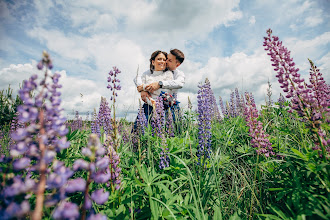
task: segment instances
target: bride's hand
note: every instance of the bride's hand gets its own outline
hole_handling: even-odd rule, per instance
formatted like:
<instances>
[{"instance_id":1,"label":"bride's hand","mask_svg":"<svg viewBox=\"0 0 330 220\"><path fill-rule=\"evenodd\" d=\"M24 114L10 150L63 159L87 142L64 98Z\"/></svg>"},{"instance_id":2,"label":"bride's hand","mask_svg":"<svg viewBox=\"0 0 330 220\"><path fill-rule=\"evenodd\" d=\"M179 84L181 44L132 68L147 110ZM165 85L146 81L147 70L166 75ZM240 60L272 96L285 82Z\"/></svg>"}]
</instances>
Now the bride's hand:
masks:
<instances>
[{"instance_id":1,"label":"bride's hand","mask_svg":"<svg viewBox=\"0 0 330 220\"><path fill-rule=\"evenodd\" d=\"M152 93L160 88L159 83L158 82L155 82L151 83L145 87L146 91L150 91L148 92Z\"/></svg>"},{"instance_id":2,"label":"bride's hand","mask_svg":"<svg viewBox=\"0 0 330 220\"><path fill-rule=\"evenodd\" d=\"M147 102L146 98L149 97L151 97L149 93L145 91L142 91L141 94L141 99L145 102Z\"/></svg>"},{"instance_id":3,"label":"bride's hand","mask_svg":"<svg viewBox=\"0 0 330 220\"><path fill-rule=\"evenodd\" d=\"M138 92L142 92L143 90L143 85L139 85L141 86L137 86L137 90Z\"/></svg>"}]
</instances>

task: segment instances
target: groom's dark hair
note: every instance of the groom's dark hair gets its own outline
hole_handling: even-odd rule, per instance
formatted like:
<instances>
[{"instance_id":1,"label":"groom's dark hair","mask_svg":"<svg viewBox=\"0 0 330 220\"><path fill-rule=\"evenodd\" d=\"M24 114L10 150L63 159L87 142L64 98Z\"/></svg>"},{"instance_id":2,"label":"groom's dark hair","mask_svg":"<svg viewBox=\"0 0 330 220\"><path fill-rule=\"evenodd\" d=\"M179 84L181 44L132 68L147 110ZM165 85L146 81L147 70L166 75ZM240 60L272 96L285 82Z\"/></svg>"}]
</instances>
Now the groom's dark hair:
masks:
<instances>
[{"instance_id":1,"label":"groom's dark hair","mask_svg":"<svg viewBox=\"0 0 330 220\"><path fill-rule=\"evenodd\" d=\"M180 63L180 64L184 61L185 57L183 52L178 49L174 49L170 50L170 53L173 54Z\"/></svg>"}]
</instances>

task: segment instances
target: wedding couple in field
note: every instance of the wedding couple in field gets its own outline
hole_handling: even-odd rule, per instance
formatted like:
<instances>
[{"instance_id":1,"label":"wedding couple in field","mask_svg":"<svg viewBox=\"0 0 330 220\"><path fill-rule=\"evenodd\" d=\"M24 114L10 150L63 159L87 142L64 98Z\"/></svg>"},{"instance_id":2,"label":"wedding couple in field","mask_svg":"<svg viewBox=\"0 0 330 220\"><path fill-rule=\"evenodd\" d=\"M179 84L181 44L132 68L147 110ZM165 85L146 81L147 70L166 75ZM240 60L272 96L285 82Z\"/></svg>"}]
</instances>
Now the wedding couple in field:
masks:
<instances>
[{"instance_id":1,"label":"wedding couple in field","mask_svg":"<svg viewBox=\"0 0 330 220\"><path fill-rule=\"evenodd\" d=\"M141 97L144 102L142 107L147 120L148 120L153 111L153 107L156 99L160 96L162 96L164 101L164 109L166 112L169 108L172 112L174 120L175 118L175 112L179 112L179 104L176 98L177 91L182 88L185 82L185 77L183 72L176 68L181 65L185 58L183 53L177 49L172 49L169 54L163 51L157 50L151 54L150 63L150 69L146 71L142 74L138 74L134 79L134 82Z\"/></svg>"}]
</instances>

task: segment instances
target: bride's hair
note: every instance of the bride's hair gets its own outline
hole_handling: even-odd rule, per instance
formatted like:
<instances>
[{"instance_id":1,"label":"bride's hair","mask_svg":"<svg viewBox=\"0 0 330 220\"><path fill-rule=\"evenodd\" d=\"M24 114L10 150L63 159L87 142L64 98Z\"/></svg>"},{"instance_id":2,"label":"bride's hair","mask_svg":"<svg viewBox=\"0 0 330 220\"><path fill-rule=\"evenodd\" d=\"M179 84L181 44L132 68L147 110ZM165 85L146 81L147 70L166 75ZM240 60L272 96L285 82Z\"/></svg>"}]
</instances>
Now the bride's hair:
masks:
<instances>
[{"instance_id":1,"label":"bride's hair","mask_svg":"<svg viewBox=\"0 0 330 220\"><path fill-rule=\"evenodd\" d=\"M154 70L154 65L152 65L152 61L154 61L157 56L161 53L163 53L165 56L167 60L167 53L163 51L159 50L158 50L154 52L153 52L150 59L150 70L152 74ZM164 71L168 70L167 69L166 67Z\"/></svg>"}]
</instances>

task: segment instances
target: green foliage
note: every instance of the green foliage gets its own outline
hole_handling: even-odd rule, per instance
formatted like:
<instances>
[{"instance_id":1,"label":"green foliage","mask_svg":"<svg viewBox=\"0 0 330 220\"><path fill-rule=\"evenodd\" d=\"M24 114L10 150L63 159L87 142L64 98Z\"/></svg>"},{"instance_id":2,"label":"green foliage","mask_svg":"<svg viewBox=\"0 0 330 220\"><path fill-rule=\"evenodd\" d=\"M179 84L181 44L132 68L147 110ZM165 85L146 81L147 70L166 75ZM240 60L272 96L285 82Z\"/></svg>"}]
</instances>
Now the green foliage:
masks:
<instances>
[{"instance_id":1,"label":"green foliage","mask_svg":"<svg viewBox=\"0 0 330 220\"><path fill-rule=\"evenodd\" d=\"M268 106L261 111L259 120L263 122L277 156L268 158L262 155L257 155L255 151L250 145L249 132L243 117L229 118L212 122L212 153L207 168L202 168L197 165L196 149L198 144L198 131L196 123L196 114L190 111L183 113L183 122L175 127L176 137L166 138L165 143L158 137L153 137L150 126L144 135L137 136L139 146L121 140L117 152L120 157L121 175L122 183L120 191L112 192L107 203L103 205L92 204L95 211L106 214L109 219L235 219L329 219L329 163L324 162L312 148L313 144L311 134L301 119L283 109ZM62 151L57 158L70 167L75 160L83 157L81 151L87 144L90 127L68 132L67 137L72 146ZM161 170L158 166L161 147L169 147L170 167ZM78 203L82 200L82 193L76 193L71 199ZM120 124L130 130L131 123L122 119ZM86 178L87 174L82 171L75 176ZM107 183L101 186L111 191ZM53 211L46 208L44 212L49 214ZM90 187L95 190L96 184L92 183ZM101 135L101 143L106 139Z\"/></svg>"},{"instance_id":2,"label":"green foliage","mask_svg":"<svg viewBox=\"0 0 330 220\"><path fill-rule=\"evenodd\" d=\"M0 93L0 127L2 127L6 124L9 124L12 120L16 113L17 109L18 106L22 104L22 100L17 96L14 98L12 94L13 90L10 88L10 84L6 90L1 90Z\"/></svg>"}]
</instances>

